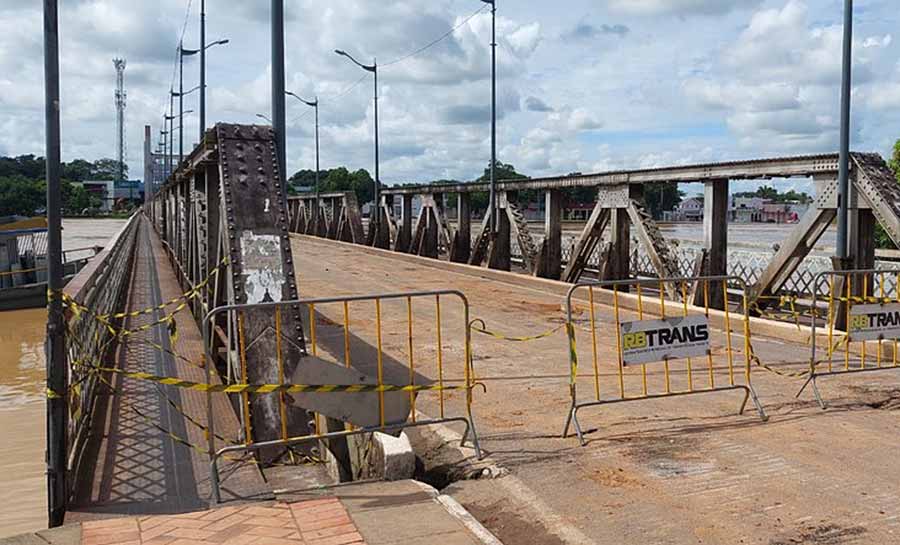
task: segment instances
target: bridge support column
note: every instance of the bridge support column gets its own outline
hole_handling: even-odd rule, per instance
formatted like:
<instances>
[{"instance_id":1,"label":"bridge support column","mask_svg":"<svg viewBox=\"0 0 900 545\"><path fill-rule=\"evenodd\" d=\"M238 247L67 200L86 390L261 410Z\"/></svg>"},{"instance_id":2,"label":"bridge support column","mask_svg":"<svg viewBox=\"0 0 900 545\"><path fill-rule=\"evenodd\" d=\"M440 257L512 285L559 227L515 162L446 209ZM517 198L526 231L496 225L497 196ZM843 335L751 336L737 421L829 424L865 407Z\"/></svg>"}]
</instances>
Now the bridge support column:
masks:
<instances>
[{"instance_id":1,"label":"bridge support column","mask_svg":"<svg viewBox=\"0 0 900 545\"><path fill-rule=\"evenodd\" d=\"M457 228L450 251L450 261L458 263L468 263L471 253L471 218L470 197L470 193L457 193Z\"/></svg>"},{"instance_id":2,"label":"bridge support column","mask_svg":"<svg viewBox=\"0 0 900 545\"><path fill-rule=\"evenodd\" d=\"M424 236L419 255L431 258L438 258L439 229L435 199L435 195L422 195L422 213L425 221L424 230Z\"/></svg>"},{"instance_id":3,"label":"bridge support column","mask_svg":"<svg viewBox=\"0 0 900 545\"><path fill-rule=\"evenodd\" d=\"M382 195L377 211L378 215L378 228L375 233L374 246L381 249L389 249L391 242L391 233L393 225L393 216L392 212L393 204L393 195Z\"/></svg>"},{"instance_id":4,"label":"bridge support column","mask_svg":"<svg viewBox=\"0 0 900 545\"><path fill-rule=\"evenodd\" d=\"M704 248L706 257L704 266L701 270L701 274L707 276L722 276L727 275L728 188L729 180L714 180L705 182L704 189ZM696 286L695 304L704 305L708 302L710 308L723 309L725 304L725 299L721 282L709 282L708 291L706 286Z\"/></svg>"},{"instance_id":5,"label":"bridge support column","mask_svg":"<svg viewBox=\"0 0 900 545\"><path fill-rule=\"evenodd\" d=\"M511 264L510 223L507 211L509 199L515 200L516 196L514 192L500 192L497 196L497 216L496 220L497 232L494 237L490 246L490 251L488 259L488 264L489 268L508 271L511 269Z\"/></svg>"},{"instance_id":6,"label":"bridge support column","mask_svg":"<svg viewBox=\"0 0 900 545\"><path fill-rule=\"evenodd\" d=\"M545 223L544 227L545 235L539 258L539 265L536 271L538 277L558 280L562 272L562 229L561 225L562 213L562 194L560 190L546 190L545 195Z\"/></svg>"},{"instance_id":7,"label":"bridge support column","mask_svg":"<svg viewBox=\"0 0 900 545\"><path fill-rule=\"evenodd\" d=\"M401 222L394 245L394 250L399 252L408 253L410 249L412 233L412 208L413 196L405 194L401 196Z\"/></svg>"},{"instance_id":8,"label":"bridge support column","mask_svg":"<svg viewBox=\"0 0 900 545\"><path fill-rule=\"evenodd\" d=\"M612 208L610 212L610 246L606 263L601 265L601 279L607 281L628 279L630 275L630 219L626 208ZM622 286L623 291L627 290L627 286Z\"/></svg>"},{"instance_id":9,"label":"bridge support column","mask_svg":"<svg viewBox=\"0 0 900 545\"><path fill-rule=\"evenodd\" d=\"M338 234L337 232L341 213L342 203L339 198L331 198L330 201L331 215L327 224L327 233L326 235L328 239L335 240Z\"/></svg>"}]
</instances>

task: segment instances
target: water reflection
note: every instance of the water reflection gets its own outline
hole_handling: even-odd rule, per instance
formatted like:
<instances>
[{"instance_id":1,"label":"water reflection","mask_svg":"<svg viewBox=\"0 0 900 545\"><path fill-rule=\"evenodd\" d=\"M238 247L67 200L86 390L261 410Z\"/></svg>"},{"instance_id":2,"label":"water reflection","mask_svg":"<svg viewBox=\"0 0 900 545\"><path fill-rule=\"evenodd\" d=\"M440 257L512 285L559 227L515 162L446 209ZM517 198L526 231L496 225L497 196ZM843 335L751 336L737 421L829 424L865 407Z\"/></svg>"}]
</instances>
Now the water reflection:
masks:
<instances>
[{"instance_id":1,"label":"water reflection","mask_svg":"<svg viewBox=\"0 0 900 545\"><path fill-rule=\"evenodd\" d=\"M46 309L30 309L26 310L0 312L0 410L9 410L14 409L26 403L40 401L43 382L45 378L43 345L46 323Z\"/></svg>"}]
</instances>

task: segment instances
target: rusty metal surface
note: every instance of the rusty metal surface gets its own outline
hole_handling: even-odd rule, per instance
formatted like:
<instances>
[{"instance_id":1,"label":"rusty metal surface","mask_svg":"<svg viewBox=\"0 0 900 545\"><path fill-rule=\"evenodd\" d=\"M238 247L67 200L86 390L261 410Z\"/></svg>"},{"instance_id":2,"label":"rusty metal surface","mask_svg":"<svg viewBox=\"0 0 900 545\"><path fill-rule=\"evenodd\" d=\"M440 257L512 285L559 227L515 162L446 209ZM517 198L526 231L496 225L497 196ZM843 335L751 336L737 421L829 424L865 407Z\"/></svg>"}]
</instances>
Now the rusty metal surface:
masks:
<instances>
[{"instance_id":1,"label":"rusty metal surface","mask_svg":"<svg viewBox=\"0 0 900 545\"><path fill-rule=\"evenodd\" d=\"M296 300L298 296L288 232L288 209L277 158L274 134L270 127L218 124L216 132L225 224L224 238L227 242L230 264L230 278L233 295L232 303L247 304ZM278 356L272 314L249 310L242 322L246 349L248 382L266 384L279 382ZM282 356L285 374L291 377L306 351L299 306L294 306L282 318ZM279 408L273 396L260 395L251 398L252 431L254 440L261 441L280 437ZM293 433L305 433L307 426L303 411L296 408L288 412L288 429Z\"/></svg>"},{"instance_id":2,"label":"rusty metal surface","mask_svg":"<svg viewBox=\"0 0 900 545\"><path fill-rule=\"evenodd\" d=\"M838 154L823 154L789 157L760 159L645 169L628 170L591 174L504 181L497 181L497 191L511 191L529 189L542 189L607 185L636 184L659 182L686 182L716 179L761 179L787 177L809 177L817 174L838 172ZM488 183L477 182L452 184L412 185L381 190L383 195L474 192L488 191Z\"/></svg>"}]
</instances>

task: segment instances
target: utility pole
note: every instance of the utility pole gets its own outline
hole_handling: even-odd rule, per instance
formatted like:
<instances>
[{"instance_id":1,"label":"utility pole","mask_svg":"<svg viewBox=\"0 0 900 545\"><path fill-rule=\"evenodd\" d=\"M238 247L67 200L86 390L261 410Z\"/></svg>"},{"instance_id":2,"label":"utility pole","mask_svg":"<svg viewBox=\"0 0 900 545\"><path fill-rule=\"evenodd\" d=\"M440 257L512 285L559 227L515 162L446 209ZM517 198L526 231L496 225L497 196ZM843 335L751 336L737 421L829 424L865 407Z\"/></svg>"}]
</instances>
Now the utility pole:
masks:
<instances>
[{"instance_id":1,"label":"utility pole","mask_svg":"<svg viewBox=\"0 0 900 545\"><path fill-rule=\"evenodd\" d=\"M315 109L315 148L316 160L315 183L315 194L318 204L319 188L319 171L320 167L319 152L319 103L317 95L313 101L307 101L291 91L286 91L286 94L295 98L304 104Z\"/></svg>"},{"instance_id":2,"label":"utility pole","mask_svg":"<svg viewBox=\"0 0 900 545\"><path fill-rule=\"evenodd\" d=\"M364 70L374 74L374 105L375 157L374 203L373 211L370 215L370 232L378 232L381 214L380 209L380 175L378 113L378 82L377 59L373 59L373 65L365 65L356 60L353 56L342 50L334 50L337 55L346 57L352 62Z\"/></svg>"},{"instance_id":3,"label":"utility pole","mask_svg":"<svg viewBox=\"0 0 900 545\"><path fill-rule=\"evenodd\" d=\"M66 480L67 462L67 402L68 380L64 322L61 294L63 283L61 227L60 154L60 132L58 10L57 0L44 0L44 50L46 169L48 236L47 241L48 289L49 294L47 331L45 346L45 354L47 370L47 454L48 526L55 527L62 525L67 507L68 489Z\"/></svg>"},{"instance_id":4,"label":"utility pole","mask_svg":"<svg viewBox=\"0 0 900 545\"><path fill-rule=\"evenodd\" d=\"M849 269L848 220L849 169L850 127L851 94L852 76L852 44L853 0L844 0L844 11L843 57L842 66L840 148L838 189L838 213L837 218L838 228L836 244L837 256L841 269Z\"/></svg>"},{"instance_id":5,"label":"utility pole","mask_svg":"<svg viewBox=\"0 0 900 545\"><path fill-rule=\"evenodd\" d=\"M205 135L206 121L206 26L206 12L205 8L206 0L201 0L200 20L201 18L200 35L200 90L199 119L200 134L198 142L202 144Z\"/></svg>"},{"instance_id":6,"label":"utility pole","mask_svg":"<svg viewBox=\"0 0 900 545\"><path fill-rule=\"evenodd\" d=\"M491 151L489 204L490 224L491 240L493 240L497 234L496 191L496 140L496 50L497 46L496 37L496 0L481 0L491 5L492 21L492 39L491 43L492 53L492 85L491 98L492 102L491 107Z\"/></svg>"},{"instance_id":7,"label":"utility pole","mask_svg":"<svg viewBox=\"0 0 900 545\"><path fill-rule=\"evenodd\" d=\"M283 178L282 191L285 191L287 178L286 151L285 86L284 28L284 0L271 0L271 55L272 59L271 106L272 110L271 115L275 131L279 168Z\"/></svg>"},{"instance_id":8,"label":"utility pole","mask_svg":"<svg viewBox=\"0 0 900 545\"><path fill-rule=\"evenodd\" d=\"M377 234L380 229L381 218L380 197L380 169L379 146L379 126L378 103L379 99L378 90L378 82L377 59L373 58L374 90L374 120L375 142L375 171L374 206L372 219L374 219L375 231Z\"/></svg>"},{"instance_id":9,"label":"utility pole","mask_svg":"<svg viewBox=\"0 0 900 545\"><path fill-rule=\"evenodd\" d=\"M170 102L169 115L166 117L169 122L169 175L171 175L175 168L174 161L174 120L176 116L174 114L174 91L170 86Z\"/></svg>"},{"instance_id":10,"label":"utility pole","mask_svg":"<svg viewBox=\"0 0 900 545\"><path fill-rule=\"evenodd\" d=\"M125 147L126 147L124 122L127 95L124 86L124 73L126 66L126 60L122 58L115 58L113 62L117 75L117 84L115 94L115 100L117 111L117 148L118 170L118 177L117 181L121 184L125 182ZM134 197L133 192L133 188L129 188L129 201L133 204ZM115 189L113 192L113 198L115 198Z\"/></svg>"},{"instance_id":11,"label":"utility pole","mask_svg":"<svg viewBox=\"0 0 900 545\"><path fill-rule=\"evenodd\" d=\"M184 113L183 94L184 96L183 81L183 69L184 57L183 42L181 42L178 47L179 65L179 90L178 94L179 102L179 156L178 167L182 163L184 154L184 121L183 119Z\"/></svg>"}]
</instances>

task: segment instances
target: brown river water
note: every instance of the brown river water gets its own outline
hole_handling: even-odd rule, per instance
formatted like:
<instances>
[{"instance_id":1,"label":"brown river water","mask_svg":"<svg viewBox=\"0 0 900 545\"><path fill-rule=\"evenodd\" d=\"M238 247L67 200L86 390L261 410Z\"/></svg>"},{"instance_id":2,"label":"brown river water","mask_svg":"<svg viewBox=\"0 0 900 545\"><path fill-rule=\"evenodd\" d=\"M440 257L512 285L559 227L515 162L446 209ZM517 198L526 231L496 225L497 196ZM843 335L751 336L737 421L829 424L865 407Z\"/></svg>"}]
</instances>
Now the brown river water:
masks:
<instances>
[{"instance_id":1,"label":"brown river water","mask_svg":"<svg viewBox=\"0 0 900 545\"><path fill-rule=\"evenodd\" d=\"M0 426L4 439L0 445L0 538L26 532L39 530L47 526L44 454L45 450L44 384L45 374L44 342L46 321L46 309L23 310L0 312ZM63 249L72 249L104 244L125 224L125 220L90 220L76 219L63 221Z\"/></svg>"}]
</instances>

